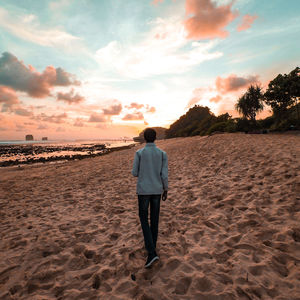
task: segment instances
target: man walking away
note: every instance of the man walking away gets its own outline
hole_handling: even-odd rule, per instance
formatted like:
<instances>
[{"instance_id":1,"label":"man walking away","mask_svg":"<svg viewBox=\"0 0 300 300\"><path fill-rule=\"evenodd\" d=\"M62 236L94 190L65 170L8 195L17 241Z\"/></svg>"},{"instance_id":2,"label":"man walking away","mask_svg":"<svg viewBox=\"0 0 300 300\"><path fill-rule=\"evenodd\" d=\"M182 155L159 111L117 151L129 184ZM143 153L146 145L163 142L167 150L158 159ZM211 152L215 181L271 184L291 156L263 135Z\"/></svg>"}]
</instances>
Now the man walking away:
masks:
<instances>
[{"instance_id":1,"label":"man walking away","mask_svg":"<svg viewBox=\"0 0 300 300\"><path fill-rule=\"evenodd\" d=\"M156 131L151 128L147 128L144 132L144 138L146 141L145 147L136 151L133 164L132 175L138 177L137 186L137 190L139 210L139 216L144 237L145 247L148 252L148 256L145 267L150 267L153 262L159 259L159 258L156 252L156 245L158 234L158 230L160 206L160 201L161 195L164 202L167 198L168 184L168 161L167 154L156 146L154 142L156 138ZM149 202L150 204L150 228L148 221L148 212Z\"/></svg>"}]
</instances>

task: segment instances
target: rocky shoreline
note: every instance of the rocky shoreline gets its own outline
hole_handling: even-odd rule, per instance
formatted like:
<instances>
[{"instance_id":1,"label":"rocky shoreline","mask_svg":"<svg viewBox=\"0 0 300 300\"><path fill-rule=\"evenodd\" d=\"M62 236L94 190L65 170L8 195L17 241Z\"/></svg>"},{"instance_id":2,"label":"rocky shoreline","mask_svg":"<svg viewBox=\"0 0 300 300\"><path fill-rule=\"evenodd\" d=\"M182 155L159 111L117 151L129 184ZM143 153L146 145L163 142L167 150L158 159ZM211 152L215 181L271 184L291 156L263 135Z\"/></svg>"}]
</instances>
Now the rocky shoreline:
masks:
<instances>
[{"instance_id":1,"label":"rocky shoreline","mask_svg":"<svg viewBox=\"0 0 300 300\"><path fill-rule=\"evenodd\" d=\"M107 148L105 144L84 144L80 146L72 146L68 145L64 146L58 146L22 145L6 145L0 146L0 167L4 167L11 166L27 164L40 163L53 162L71 160L80 160L86 158L99 156L107 154L112 152L121 150L125 149L129 149L135 146L135 144L131 144L117 147ZM13 159L4 159L6 158L13 157Z\"/></svg>"}]
</instances>

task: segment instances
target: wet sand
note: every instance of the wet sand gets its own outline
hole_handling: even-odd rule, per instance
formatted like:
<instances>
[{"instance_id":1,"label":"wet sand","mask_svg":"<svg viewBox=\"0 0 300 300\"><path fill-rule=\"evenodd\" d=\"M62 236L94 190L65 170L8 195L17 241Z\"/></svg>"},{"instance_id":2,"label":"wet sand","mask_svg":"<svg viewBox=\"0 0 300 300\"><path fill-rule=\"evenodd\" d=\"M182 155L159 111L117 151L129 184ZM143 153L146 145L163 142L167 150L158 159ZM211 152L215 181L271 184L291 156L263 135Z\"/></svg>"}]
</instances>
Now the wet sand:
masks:
<instances>
[{"instance_id":1,"label":"wet sand","mask_svg":"<svg viewBox=\"0 0 300 300\"><path fill-rule=\"evenodd\" d=\"M300 135L262 135L224 134L205 137L179 138L157 142L158 146L168 153L170 190L168 200L161 203L161 209L157 250L160 260L149 269L143 269L146 258L143 237L138 216L137 198L135 192L136 179L130 174L134 153L142 145L103 156L58 164L32 165L2 168L0 186L0 299L208 299L272 299L283 300L300 299Z\"/></svg>"}]
</instances>

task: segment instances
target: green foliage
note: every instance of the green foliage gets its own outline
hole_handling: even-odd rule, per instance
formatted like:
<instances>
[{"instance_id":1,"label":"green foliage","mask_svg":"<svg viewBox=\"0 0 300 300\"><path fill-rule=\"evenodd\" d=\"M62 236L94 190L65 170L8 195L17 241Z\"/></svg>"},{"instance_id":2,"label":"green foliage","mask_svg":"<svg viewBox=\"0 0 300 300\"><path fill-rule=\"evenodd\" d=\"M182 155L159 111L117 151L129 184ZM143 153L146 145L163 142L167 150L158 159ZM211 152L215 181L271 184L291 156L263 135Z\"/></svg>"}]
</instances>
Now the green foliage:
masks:
<instances>
[{"instance_id":1,"label":"green foliage","mask_svg":"<svg viewBox=\"0 0 300 300\"><path fill-rule=\"evenodd\" d=\"M270 131L285 131L290 130L297 127L297 119L292 119L291 118L287 119L279 120L280 121L275 123L270 127Z\"/></svg>"},{"instance_id":2,"label":"green foliage","mask_svg":"<svg viewBox=\"0 0 300 300\"><path fill-rule=\"evenodd\" d=\"M300 97L300 68L297 67L289 73L284 75L280 74L274 79L270 82L266 91L264 95L265 102L272 107L273 112L276 117L281 119L286 118L286 113L289 108L295 105L297 105ZM298 119L299 117L299 111L298 113Z\"/></svg>"},{"instance_id":3,"label":"green foliage","mask_svg":"<svg viewBox=\"0 0 300 300\"><path fill-rule=\"evenodd\" d=\"M226 123L225 132L229 132L232 133L237 131L236 126L237 128L236 123L233 119L229 119Z\"/></svg>"},{"instance_id":4,"label":"green foliage","mask_svg":"<svg viewBox=\"0 0 300 300\"><path fill-rule=\"evenodd\" d=\"M182 116L170 126L170 128L166 130L166 136L167 138L178 137L182 137L186 136L195 135L199 132L199 134L202 130L203 129L198 127L205 120L209 121L209 118L213 116L208 107L204 107L197 105L196 105L192 108L190 108L188 112ZM204 124L206 123L205 121Z\"/></svg>"},{"instance_id":5,"label":"green foliage","mask_svg":"<svg viewBox=\"0 0 300 300\"><path fill-rule=\"evenodd\" d=\"M221 122L214 124L208 129L207 133L208 135L212 133L218 131L223 132L227 129L226 128L227 123L225 122Z\"/></svg>"},{"instance_id":6,"label":"green foliage","mask_svg":"<svg viewBox=\"0 0 300 300\"><path fill-rule=\"evenodd\" d=\"M236 110L246 118L255 122L255 120L257 112L259 112L263 110L263 102L262 104L263 95L259 86L255 86L251 85L243 96L239 98L237 103L236 106Z\"/></svg>"},{"instance_id":7,"label":"green foliage","mask_svg":"<svg viewBox=\"0 0 300 300\"><path fill-rule=\"evenodd\" d=\"M264 119L260 120L257 121L258 125L261 129L268 129L275 123L275 119L274 116L270 116Z\"/></svg>"},{"instance_id":8,"label":"green foliage","mask_svg":"<svg viewBox=\"0 0 300 300\"><path fill-rule=\"evenodd\" d=\"M215 131L221 131L234 132L236 125L228 113L223 114L217 117L213 115L210 111L208 107L204 107L197 105L190 109L186 114L182 116L175 122L174 122L166 132L166 138L192 136L199 135L203 136L211 133Z\"/></svg>"},{"instance_id":9,"label":"green foliage","mask_svg":"<svg viewBox=\"0 0 300 300\"><path fill-rule=\"evenodd\" d=\"M250 131L251 129L251 123L248 119L244 118L237 118L236 121L237 121L236 124L236 131L241 132L246 132L246 133Z\"/></svg>"},{"instance_id":10,"label":"green foliage","mask_svg":"<svg viewBox=\"0 0 300 300\"><path fill-rule=\"evenodd\" d=\"M272 116L273 120L273 124L269 127L271 131L283 131L295 129L300 129L298 115L298 113L300 109L300 104L296 104L298 105L293 106L286 111L284 115L286 117L282 118L283 117L279 118L274 115Z\"/></svg>"}]
</instances>

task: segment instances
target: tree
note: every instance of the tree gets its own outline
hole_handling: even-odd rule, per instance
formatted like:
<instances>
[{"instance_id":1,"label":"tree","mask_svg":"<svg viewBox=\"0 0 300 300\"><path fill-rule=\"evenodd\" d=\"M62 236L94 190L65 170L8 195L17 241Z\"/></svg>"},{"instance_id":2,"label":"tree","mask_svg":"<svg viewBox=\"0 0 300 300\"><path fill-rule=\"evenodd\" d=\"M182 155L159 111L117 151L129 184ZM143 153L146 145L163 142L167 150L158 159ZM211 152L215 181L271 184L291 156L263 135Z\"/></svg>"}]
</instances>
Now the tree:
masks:
<instances>
[{"instance_id":1,"label":"tree","mask_svg":"<svg viewBox=\"0 0 300 300\"><path fill-rule=\"evenodd\" d=\"M261 91L261 88L258 86L251 85L243 96L239 98L237 103L235 107L238 112L244 116L244 118L248 119L254 123L256 123L256 114L261 111L263 110L263 95Z\"/></svg>"},{"instance_id":2,"label":"tree","mask_svg":"<svg viewBox=\"0 0 300 300\"><path fill-rule=\"evenodd\" d=\"M289 108L295 105L297 110L298 118L299 119L298 103L300 96L300 68L297 67L289 73L284 75L280 74L274 79L270 82L266 91L264 95L264 99L267 104L271 106L274 114L275 115L280 118L284 117L285 114Z\"/></svg>"},{"instance_id":3,"label":"tree","mask_svg":"<svg viewBox=\"0 0 300 300\"><path fill-rule=\"evenodd\" d=\"M298 67L297 67L292 71L291 71L289 75L290 79L290 93L293 103L296 107L297 112L298 124L300 124L299 106L300 92L300 68Z\"/></svg>"}]
</instances>

